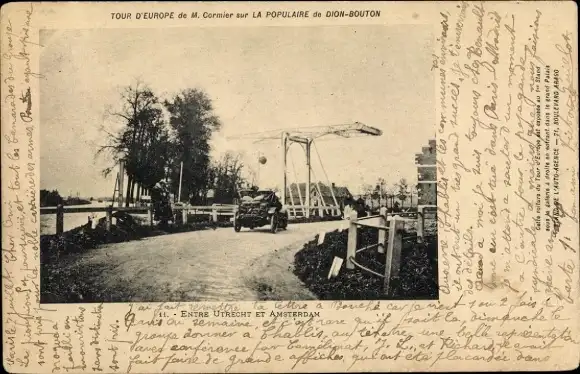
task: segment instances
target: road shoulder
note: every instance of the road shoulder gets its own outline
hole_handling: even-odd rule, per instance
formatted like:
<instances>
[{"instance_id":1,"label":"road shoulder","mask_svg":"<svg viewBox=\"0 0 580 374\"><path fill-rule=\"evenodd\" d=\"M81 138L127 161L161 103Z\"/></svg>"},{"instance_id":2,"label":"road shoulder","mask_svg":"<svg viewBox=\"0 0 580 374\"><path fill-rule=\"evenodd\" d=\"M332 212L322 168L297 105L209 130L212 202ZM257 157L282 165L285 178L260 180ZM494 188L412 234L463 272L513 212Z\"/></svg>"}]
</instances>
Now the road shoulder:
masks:
<instances>
[{"instance_id":1,"label":"road shoulder","mask_svg":"<svg viewBox=\"0 0 580 374\"><path fill-rule=\"evenodd\" d=\"M255 291L259 300L316 300L317 298L302 282L293 272L294 268L294 255L303 248L305 242L298 242L278 250L274 250L267 254L260 257L251 263L249 267L248 272L244 277L247 286Z\"/></svg>"}]
</instances>

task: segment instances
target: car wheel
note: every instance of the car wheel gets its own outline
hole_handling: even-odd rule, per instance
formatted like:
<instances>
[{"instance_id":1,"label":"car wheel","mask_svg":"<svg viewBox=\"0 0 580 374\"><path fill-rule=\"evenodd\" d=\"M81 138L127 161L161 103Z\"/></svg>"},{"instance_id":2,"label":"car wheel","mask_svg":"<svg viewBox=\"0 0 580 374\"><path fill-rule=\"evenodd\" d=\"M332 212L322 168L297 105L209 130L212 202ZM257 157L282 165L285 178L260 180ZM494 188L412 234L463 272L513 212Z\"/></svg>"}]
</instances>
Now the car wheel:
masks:
<instances>
[{"instance_id":1,"label":"car wheel","mask_svg":"<svg viewBox=\"0 0 580 374\"><path fill-rule=\"evenodd\" d=\"M280 222L279 227L284 230L286 230L288 225L288 217L286 216L284 216L280 218Z\"/></svg>"},{"instance_id":2,"label":"car wheel","mask_svg":"<svg viewBox=\"0 0 580 374\"><path fill-rule=\"evenodd\" d=\"M234 228L235 232L240 232L241 228L241 223L238 218L237 220L235 217L234 222Z\"/></svg>"},{"instance_id":3,"label":"car wheel","mask_svg":"<svg viewBox=\"0 0 580 374\"><path fill-rule=\"evenodd\" d=\"M278 226L278 219L276 214L273 214L270 219L270 223L271 227L270 230L272 233L276 233Z\"/></svg>"}]
</instances>

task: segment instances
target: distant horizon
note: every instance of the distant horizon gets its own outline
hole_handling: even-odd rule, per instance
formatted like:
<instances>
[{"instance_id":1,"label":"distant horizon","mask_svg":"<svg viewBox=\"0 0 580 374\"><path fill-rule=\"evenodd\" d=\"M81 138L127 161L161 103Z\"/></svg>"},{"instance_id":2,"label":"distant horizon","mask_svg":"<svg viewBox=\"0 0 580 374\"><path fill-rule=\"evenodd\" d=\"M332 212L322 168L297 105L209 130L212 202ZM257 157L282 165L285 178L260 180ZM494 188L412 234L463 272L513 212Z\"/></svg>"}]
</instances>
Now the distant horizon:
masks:
<instances>
[{"instance_id":1,"label":"distant horizon","mask_svg":"<svg viewBox=\"0 0 580 374\"><path fill-rule=\"evenodd\" d=\"M362 184L374 185L381 176L391 185L403 177L415 185L417 171L414 165L414 155L435 138L435 90L430 58L433 42L432 28L414 25L398 26L276 27L265 33L259 28L41 30L41 42L44 46L40 61L42 75L40 112L41 120L41 189L54 190L67 194L71 191L90 196L112 194L116 172L105 178L100 172L108 165L106 159L96 159L94 155L104 136L98 129L102 125L111 132L120 125L106 116L106 109L118 107L120 89L133 84L138 77L162 98L168 98L185 88L198 88L207 93L223 126L211 139L212 157L216 158L228 151L239 152L247 168L244 175L249 176L251 168L257 174L258 154L267 157L267 163L260 167L259 186L265 188L280 185L282 160L279 141L256 143L235 138L243 134L277 129L359 122L382 129L382 136L316 142L323 166L314 152L312 156L313 180L345 186L358 195ZM295 144L288 155L288 183L306 181L304 152Z\"/></svg>"}]
</instances>

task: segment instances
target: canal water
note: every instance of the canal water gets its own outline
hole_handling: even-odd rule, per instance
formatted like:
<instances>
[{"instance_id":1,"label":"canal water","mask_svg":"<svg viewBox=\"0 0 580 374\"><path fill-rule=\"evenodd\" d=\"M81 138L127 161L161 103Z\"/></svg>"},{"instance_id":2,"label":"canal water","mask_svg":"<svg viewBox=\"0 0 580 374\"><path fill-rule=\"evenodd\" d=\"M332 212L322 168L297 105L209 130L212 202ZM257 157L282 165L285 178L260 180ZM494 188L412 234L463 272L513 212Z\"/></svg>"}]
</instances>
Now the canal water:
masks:
<instances>
[{"instance_id":1,"label":"canal water","mask_svg":"<svg viewBox=\"0 0 580 374\"><path fill-rule=\"evenodd\" d=\"M105 217L105 212L97 212L93 213L66 213L64 216L64 232L80 226L87 224L89 216L93 217L95 224L100 218ZM43 235L56 234L56 214L42 214L40 220L40 234ZM68 207L105 207L111 204L108 202L92 202L91 204L83 205L76 205L66 206L65 209Z\"/></svg>"}]
</instances>

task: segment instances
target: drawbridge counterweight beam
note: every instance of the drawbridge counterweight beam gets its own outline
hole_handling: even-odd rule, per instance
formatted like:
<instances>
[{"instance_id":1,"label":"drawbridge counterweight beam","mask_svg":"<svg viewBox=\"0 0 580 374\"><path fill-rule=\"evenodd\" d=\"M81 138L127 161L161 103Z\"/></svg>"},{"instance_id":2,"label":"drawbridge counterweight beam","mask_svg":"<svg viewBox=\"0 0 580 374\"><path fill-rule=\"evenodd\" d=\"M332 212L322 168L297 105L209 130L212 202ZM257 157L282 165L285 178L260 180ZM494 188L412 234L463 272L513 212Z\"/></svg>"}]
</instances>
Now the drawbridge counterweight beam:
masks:
<instances>
[{"instance_id":1,"label":"drawbridge counterweight beam","mask_svg":"<svg viewBox=\"0 0 580 374\"><path fill-rule=\"evenodd\" d=\"M345 124L326 126L300 127L295 128L283 129L246 134L232 137L228 137L228 139L253 139L257 142L268 140L277 140L282 142L283 162L283 172L281 196L283 204L286 204L287 200L288 187L287 182L287 154L291 143L298 143L304 145L306 155L307 177L305 196L305 208L306 217L310 217L311 207L311 195L310 191L311 183L311 146L314 140L327 136L338 136L344 138L350 138L360 136L382 136L382 130L357 122L349 124ZM337 203L336 198L332 190L333 200ZM300 187L297 183L298 191L300 194Z\"/></svg>"},{"instance_id":2,"label":"drawbridge counterweight beam","mask_svg":"<svg viewBox=\"0 0 580 374\"><path fill-rule=\"evenodd\" d=\"M329 135L333 135L347 138L359 136L382 136L382 130L357 122L350 124L345 124L325 126L300 127L283 129L279 129L253 133L249 133L231 137L227 137L230 139L251 139L259 141L268 140L279 140L282 133L287 133L293 136L297 136L305 138L315 139Z\"/></svg>"}]
</instances>

